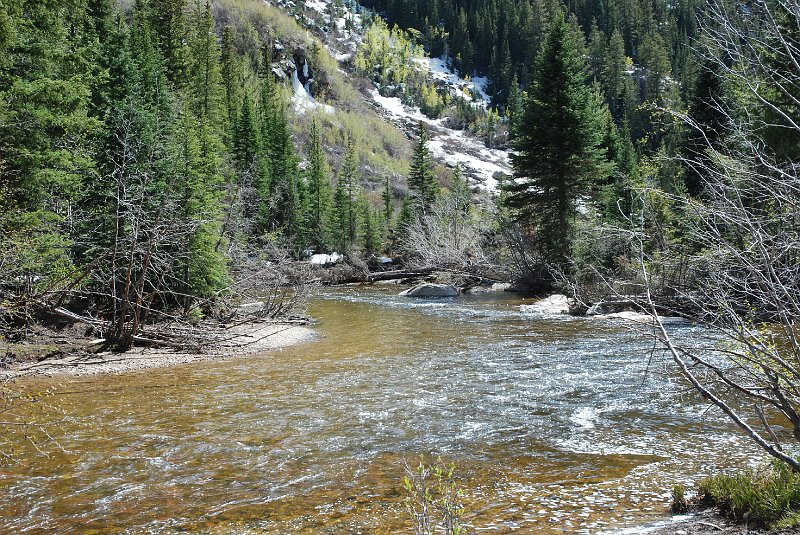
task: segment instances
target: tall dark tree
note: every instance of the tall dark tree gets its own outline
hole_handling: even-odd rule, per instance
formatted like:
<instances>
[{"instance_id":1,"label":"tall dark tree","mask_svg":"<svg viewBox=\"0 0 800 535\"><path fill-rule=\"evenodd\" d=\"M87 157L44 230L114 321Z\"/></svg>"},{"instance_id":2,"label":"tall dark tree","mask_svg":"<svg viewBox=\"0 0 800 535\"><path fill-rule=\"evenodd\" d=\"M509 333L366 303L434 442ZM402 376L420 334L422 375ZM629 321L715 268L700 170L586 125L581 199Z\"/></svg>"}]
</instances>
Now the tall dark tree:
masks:
<instances>
[{"instance_id":1,"label":"tall dark tree","mask_svg":"<svg viewBox=\"0 0 800 535\"><path fill-rule=\"evenodd\" d=\"M434 202L438 193L439 186L433 171L433 164L428 144L428 134L425 126L421 121L418 126L416 143L408 181L409 188L411 192L414 208L417 213L423 215L427 213Z\"/></svg>"},{"instance_id":2,"label":"tall dark tree","mask_svg":"<svg viewBox=\"0 0 800 535\"><path fill-rule=\"evenodd\" d=\"M315 119L312 123L310 135L309 160L307 171L307 177L309 202L307 217L310 246L311 245L320 252L328 245L328 224L331 206L331 186L329 168L326 155L322 146L320 128Z\"/></svg>"},{"instance_id":3,"label":"tall dark tree","mask_svg":"<svg viewBox=\"0 0 800 535\"><path fill-rule=\"evenodd\" d=\"M610 169L603 146L603 108L597 95L587 83L587 69L573 30L561 15L552 23L537 61L537 73L526 103L524 118L515 143L517 154L512 156L514 179L503 185L506 191L505 202L518 220L533 227L538 234L545 260L554 264L564 266L570 254L572 227L578 200L590 193L593 180L608 174Z\"/></svg>"},{"instance_id":4,"label":"tall dark tree","mask_svg":"<svg viewBox=\"0 0 800 535\"><path fill-rule=\"evenodd\" d=\"M186 16L187 0L149 0L150 23L160 50L164 60L165 71L169 80L177 86L181 86L185 83L188 66L189 54L188 48Z\"/></svg>"}]
</instances>

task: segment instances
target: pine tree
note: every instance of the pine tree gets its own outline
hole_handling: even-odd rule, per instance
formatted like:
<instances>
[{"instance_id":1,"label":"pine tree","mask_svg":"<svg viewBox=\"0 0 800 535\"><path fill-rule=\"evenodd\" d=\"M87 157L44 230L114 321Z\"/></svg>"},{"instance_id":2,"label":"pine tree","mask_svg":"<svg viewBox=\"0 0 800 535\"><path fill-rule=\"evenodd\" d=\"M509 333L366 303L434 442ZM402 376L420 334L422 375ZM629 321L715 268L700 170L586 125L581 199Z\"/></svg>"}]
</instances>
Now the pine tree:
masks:
<instances>
[{"instance_id":1,"label":"pine tree","mask_svg":"<svg viewBox=\"0 0 800 535\"><path fill-rule=\"evenodd\" d=\"M390 227L393 214L394 214L393 197L392 191L390 185L390 180L388 175L384 177L384 188L381 195L383 206L383 217L384 223L387 229Z\"/></svg>"},{"instance_id":2,"label":"pine tree","mask_svg":"<svg viewBox=\"0 0 800 535\"><path fill-rule=\"evenodd\" d=\"M214 28L214 21L210 4L207 0L204 6L198 0L194 6L192 14L189 48L188 76L189 80L188 92L191 100L192 110L196 117L201 118L203 123L214 127L219 132L224 132L227 122L226 111L224 107L225 92L222 75L220 69L220 50Z\"/></svg>"},{"instance_id":3,"label":"pine tree","mask_svg":"<svg viewBox=\"0 0 800 535\"><path fill-rule=\"evenodd\" d=\"M310 131L309 162L307 173L307 178L309 200L308 213L309 237L310 245L320 252L328 245L328 230L327 226L331 204L331 188L328 163L321 141L321 133L316 119L314 119Z\"/></svg>"},{"instance_id":4,"label":"pine tree","mask_svg":"<svg viewBox=\"0 0 800 535\"><path fill-rule=\"evenodd\" d=\"M561 15L553 21L537 60L537 73L526 103L524 121L514 145L519 154L511 156L515 180L504 185L507 194L505 202L517 219L536 228L545 260L564 267L570 254L572 221L575 217L578 198L590 193L592 181L608 174L609 168L602 145L603 137L602 107L586 82L586 66L573 30Z\"/></svg>"},{"instance_id":5,"label":"pine tree","mask_svg":"<svg viewBox=\"0 0 800 535\"><path fill-rule=\"evenodd\" d=\"M357 200L357 206L359 213L361 236L360 236L363 249L364 257L368 259L372 258L380 252L380 238L378 221L378 217L365 195L361 192Z\"/></svg>"},{"instance_id":6,"label":"pine tree","mask_svg":"<svg viewBox=\"0 0 800 535\"><path fill-rule=\"evenodd\" d=\"M602 69L601 82L607 96L609 106L615 119L619 122L625 113L625 98L628 91L633 82L626 74L628 60L625 54L624 42L620 32L616 29L612 34L607 47Z\"/></svg>"},{"instance_id":7,"label":"pine tree","mask_svg":"<svg viewBox=\"0 0 800 535\"><path fill-rule=\"evenodd\" d=\"M255 162L259 149L259 143L255 121L253 114L251 101L249 96L245 96L242 100L241 108L234 128L233 147L233 151L234 157L240 171L253 171Z\"/></svg>"},{"instance_id":8,"label":"pine tree","mask_svg":"<svg viewBox=\"0 0 800 535\"><path fill-rule=\"evenodd\" d=\"M346 143L346 149L345 158L339 180L342 182L345 192L346 206L345 204L347 227L347 237L349 245L355 243L357 236L357 231L358 209L357 202L359 197L361 177L359 177L357 155L354 141L351 137Z\"/></svg>"},{"instance_id":9,"label":"pine tree","mask_svg":"<svg viewBox=\"0 0 800 535\"><path fill-rule=\"evenodd\" d=\"M523 93L519 86L517 75L515 74L512 80L509 92L508 102L506 108L506 116L508 120L508 130L509 140L513 141L519 128L524 110L524 102Z\"/></svg>"},{"instance_id":10,"label":"pine tree","mask_svg":"<svg viewBox=\"0 0 800 535\"><path fill-rule=\"evenodd\" d=\"M427 145L428 135L424 125L421 121L418 126L417 139L408 180L408 184L411 191L415 212L420 215L426 214L435 201L439 188L433 169L432 159Z\"/></svg>"},{"instance_id":11,"label":"pine tree","mask_svg":"<svg viewBox=\"0 0 800 535\"><path fill-rule=\"evenodd\" d=\"M49 275L57 276L72 264L67 253L70 243L71 213L83 195L85 184L90 184L96 173L91 141L101 127L97 119L90 116L92 59L98 52L95 40L81 34L71 36L68 30L82 31L68 26L68 6L52 0L18 0L0 5L0 215L0 234L10 239L3 246L13 260L2 266L13 271L13 276L28 280L35 275L47 283ZM77 5L75 17L81 19L84 13ZM8 282L7 273L0 273L0 277Z\"/></svg>"},{"instance_id":12,"label":"pine tree","mask_svg":"<svg viewBox=\"0 0 800 535\"><path fill-rule=\"evenodd\" d=\"M273 102L275 106L270 128L270 139L265 141L264 148L268 163L269 181L262 184L269 188L261 191L261 211L264 230L271 232L282 230L287 237L292 238L296 236L301 222L301 204L299 198L301 183L299 179L298 161L284 109L284 104L274 96ZM268 115L264 115L264 120L270 120Z\"/></svg>"},{"instance_id":13,"label":"pine tree","mask_svg":"<svg viewBox=\"0 0 800 535\"><path fill-rule=\"evenodd\" d=\"M469 187L462 171L461 165L457 164L453 174L450 195L453 201L454 209L459 213L466 215L470 212L472 205L472 198Z\"/></svg>"},{"instance_id":14,"label":"pine tree","mask_svg":"<svg viewBox=\"0 0 800 535\"><path fill-rule=\"evenodd\" d=\"M233 43L233 32L229 25L222 31L222 41L220 62L221 64L221 73L225 92L224 96L229 128L225 137L226 145L230 147L233 135L232 129L235 124L237 115L236 104L238 101L238 87L239 71Z\"/></svg>"},{"instance_id":15,"label":"pine tree","mask_svg":"<svg viewBox=\"0 0 800 535\"><path fill-rule=\"evenodd\" d=\"M349 235L349 226L347 210L348 200L347 188L344 179L340 173L334 193L333 200L333 209L330 223L331 233L331 243L336 251L343 252L347 251L350 244Z\"/></svg>"},{"instance_id":16,"label":"pine tree","mask_svg":"<svg viewBox=\"0 0 800 535\"><path fill-rule=\"evenodd\" d=\"M177 87L182 87L185 82L188 65L187 30L185 15L187 0L149 0L149 8L150 24L162 55L166 74L169 80Z\"/></svg>"},{"instance_id":17,"label":"pine tree","mask_svg":"<svg viewBox=\"0 0 800 535\"><path fill-rule=\"evenodd\" d=\"M401 245L408 234L408 230L415 220L417 216L415 213L415 204L410 196L405 196L397 219L395 238Z\"/></svg>"},{"instance_id":18,"label":"pine tree","mask_svg":"<svg viewBox=\"0 0 800 535\"><path fill-rule=\"evenodd\" d=\"M703 189L703 178L697 169L711 165L710 157L707 153L709 146L717 148L720 138L724 135L727 119L720 109L720 104L729 100L720 61L716 59L709 59L702 62L694 86L694 90L689 103L689 114L699 127L689 129L684 145L683 152L689 159L695 162L693 166L687 166L685 174L685 183L687 191L690 195L697 196L701 194Z\"/></svg>"}]
</instances>

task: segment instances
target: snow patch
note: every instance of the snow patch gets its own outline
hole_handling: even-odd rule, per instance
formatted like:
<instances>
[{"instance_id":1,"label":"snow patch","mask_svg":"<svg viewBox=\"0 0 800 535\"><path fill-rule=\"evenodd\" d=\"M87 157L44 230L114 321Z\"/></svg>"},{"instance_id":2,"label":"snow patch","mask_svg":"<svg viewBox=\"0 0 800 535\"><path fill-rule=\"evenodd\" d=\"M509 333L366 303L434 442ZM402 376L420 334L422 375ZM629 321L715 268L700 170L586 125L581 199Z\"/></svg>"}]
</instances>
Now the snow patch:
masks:
<instances>
[{"instance_id":1,"label":"snow patch","mask_svg":"<svg viewBox=\"0 0 800 535\"><path fill-rule=\"evenodd\" d=\"M416 62L429 72L433 80L441 83L448 87L455 96L475 103L485 110L490 100L490 98L485 90L489 80L485 77L479 77L468 80L459 76L455 71L451 70L448 66L448 59L446 55L436 58L431 58L417 59Z\"/></svg>"},{"instance_id":2,"label":"snow patch","mask_svg":"<svg viewBox=\"0 0 800 535\"><path fill-rule=\"evenodd\" d=\"M308 8L310 8L322 14L326 13L328 2L320 0L306 0L305 5Z\"/></svg>"},{"instance_id":3,"label":"snow patch","mask_svg":"<svg viewBox=\"0 0 800 535\"><path fill-rule=\"evenodd\" d=\"M335 252L331 254L316 254L312 255L309 261L311 264L324 266L337 264L343 260L343 255Z\"/></svg>"},{"instance_id":4,"label":"snow patch","mask_svg":"<svg viewBox=\"0 0 800 535\"><path fill-rule=\"evenodd\" d=\"M332 106L317 102L311 95L309 89L311 81L310 79L305 86L301 84L296 71L293 71L292 76L293 95L292 100L295 110L301 114L309 110L313 110L320 109L327 113L333 114L335 110ZM304 64L304 72L307 73L307 64Z\"/></svg>"},{"instance_id":5,"label":"snow patch","mask_svg":"<svg viewBox=\"0 0 800 535\"><path fill-rule=\"evenodd\" d=\"M479 188L495 193L498 189L497 174L512 175L507 151L487 148L480 140L469 136L462 130L453 130L444 126L442 120L432 120L420 112L418 108L412 108L403 104L400 98L383 96L374 88L369 95L396 122L422 122L428 126L429 139L428 146L433 156L447 165L453 167L460 164L465 173L477 176L480 180Z\"/></svg>"}]
</instances>

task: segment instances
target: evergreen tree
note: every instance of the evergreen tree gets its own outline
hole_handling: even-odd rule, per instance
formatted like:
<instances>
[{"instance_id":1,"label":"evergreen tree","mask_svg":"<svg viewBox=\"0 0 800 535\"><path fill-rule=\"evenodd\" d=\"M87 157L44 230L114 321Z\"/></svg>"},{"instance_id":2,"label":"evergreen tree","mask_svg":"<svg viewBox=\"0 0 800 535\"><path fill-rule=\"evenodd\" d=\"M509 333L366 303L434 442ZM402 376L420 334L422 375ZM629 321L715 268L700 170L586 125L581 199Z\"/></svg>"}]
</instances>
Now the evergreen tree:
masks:
<instances>
[{"instance_id":1,"label":"evergreen tree","mask_svg":"<svg viewBox=\"0 0 800 535\"><path fill-rule=\"evenodd\" d=\"M299 231L301 203L299 198L301 185L298 174L298 161L282 102L275 97L273 101L275 104L274 115L271 120L270 138L265 145L266 157L268 161L269 181L263 184L269 188L261 192L263 227L270 232L282 230L287 237L294 238ZM265 120L270 119L266 115Z\"/></svg>"},{"instance_id":2,"label":"evergreen tree","mask_svg":"<svg viewBox=\"0 0 800 535\"><path fill-rule=\"evenodd\" d=\"M354 141L351 137L346 143L346 150L344 163L341 171L339 180L343 185L346 196L345 199L345 209L347 225L346 231L347 239L349 244L355 243L357 236L358 208L357 204L359 196L361 178L359 177L357 155Z\"/></svg>"},{"instance_id":3,"label":"evergreen tree","mask_svg":"<svg viewBox=\"0 0 800 535\"><path fill-rule=\"evenodd\" d=\"M617 121L621 120L625 112L625 102L626 94L632 91L632 81L626 74L628 60L625 54L624 43L621 33L616 29L609 40L602 69L601 81L607 97L612 114Z\"/></svg>"},{"instance_id":4,"label":"evergreen tree","mask_svg":"<svg viewBox=\"0 0 800 535\"><path fill-rule=\"evenodd\" d=\"M361 243L363 247L363 253L365 258L369 259L380 253L380 241L379 226L377 221L378 217L365 195L361 192L357 200L357 206L361 223L360 227L361 235Z\"/></svg>"},{"instance_id":5,"label":"evergreen tree","mask_svg":"<svg viewBox=\"0 0 800 535\"><path fill-rule=\"evenodd\" d=\"M346 185L342 175L340 174L334 193L333 200L333 209L330 223L331 231L331 242L334 248L338 251L343 252L347 251L350 244L349 235L349 225L347 209L348 203L348 195Z\"/></svg>"},{"instance_id":6,"label":"evergreen tree","mask_svg":"<svg viewBox=\"0 0 800 535\"><path fill-rule=\"evenodd\" d=\"M308 212L309 239L310 245L320 252L328 245L328 221L331 204L331 188L329 171L327 159L321 141L320 127L315 119L312 123L310 134L309 159L307 174L307 180L309 201Z\"/></svg>"},{"instance_id":7,"label":"evergreen tree","mask_svg":"<svg viewBox=\"0 0 800 535\"><path fill-rule=\"evenodd\" d=\"M453 204L454 210L466 216L470 212L472 205L472 198L469 187L462 171L461 165L457 164L453 173L450 194Z\"/></svg>"},{"instance_id":8,"label":"evergreen tree","mask_svg":"<svg viewBox=\"0 0 800 535\"><path fill-rule=\"evenodd\" d=\"M233 155L240 171L245 172L253 172L256 159L259 149L259 143L257 131L253 114L251 101L249 96L244 96L234 130L233 145Z\"/></svg>"},{"instance_id":9,"label":"evergreen tree","mask_svg":"<svg viewBox=\"0 0 800 535\"><path fill-rule=\"evenodd\" d=\"M220 69L220 50L214 30L214 22L210 4L207 0L203 6L197 0L192 13L192 20L190 38L188 71L189 85L188 90L193 112L203 123L214 127L217 132L225 132L227 119L224 107L225 92L222 75Z\"/></svg>"},{"instance_id":10,"label":"evergreen tree","mask_svg":"<svg viewBox=\"0 0 800 535\"><path fill-rule=\"evenodd\" d=\"M384 177L384 188L381 195L383 206L383 218L385 226L389 228L391 224L392 217L394 213L393 196L388 175Z\"/></svg>"},{"instance_id":11,"label":"evergreen tree","mask_svg":"<svg viewBox=\"0 0 800 535\"><path fill-rule=\"evenodd\" d=\"M68 6L52 0L18 0L0 5L0 214L0 231L9 241L3 245L14 260L8 265L14 272L11 276L31 281L34 275L47 283L49 275L60 276L71 264L68 254L70 231L75 223L71 218L72 211L81 200L85 183L90 183L96 172L90 141L102 126L90 113L92 87L88 84L93 68L89 62L96 54L96 42L68 32ZM79 62L69 54L76 48ZM76 18L82 18L84 11L77 11Z\"/></svg>"},{"instance_id":12,"label":"evergreen tree","mask_svg":"<svg viewBox=\"0 0 800 535\"><path fill-rule=\"evenodd\" d=\"M686 188L688 193L693 196L697 196L701 194L703 187L703 178L698 170L712 164L707 153L709 146L716 147L724 134L727 120L719 105L730 98L726 90L720 62L716 59L702 61L689 105L689 115L697 123L697 127L690 128L687 135L683 152L689 160L693 161L693 165L687 166L685 177Z\"/></svg>"},{"instance_id":13,"label":"evergreen tree","mask_svg":"<svg viewBox=\"0 0 800 535\"><path fill-rule=\"evenodd\" d=\"M519 221L535 226L545 261L564 266L570 254L572 222L575 216L577 200L591 191L592 181L607 175L609 168L603 147L603 120L602 107L594 93L586 82L586 67L573 31L561 15L552 22L537 61L537 73L526 103L524 120L514 146L519 153L511 156L515 180L504 185L507 194L505 202Z\"/></svg>"},{"instance_id":14,"label":"evergreen tree","mask_svg":"<svg viewBox=\"0 0 800 535\"><path fill-rule=\"evenodd\" d=\"M411 224L415 221L416 217L415 203L410 196L404 197L400 212L399 211L396 227L395 239L402 244L408 234L408 230Z\"/></svg>"},{"instance_id":15,"label":"evergreen tree","mask_svg":"<svg viewBox=\"0 0 800 535\"><path fill-rule=\"evenodd\" d=\"M513 141L519 128L519 124L522 118L524 109L524 101L523 94L519 86L518 78L515 74L512 80L509 92L508 102L506 108L506 116L508 120L508 130L509 140Z\"/></svg>"},{"instance_id":16,"label":"evergreen tree","mask_svg":"<svg viewBox=\"0 0 800 535\"><path fill-rule=\"evenodd\" d=\"M235 125L237 114L236 104L238 101L238 87L237 80L239 79L238 64L235 53L233 41L233 30L228 26L223 30L222 37L221 55L220 59L221 67L220 71L222 76L225 94L225 106L227 114L229 128L231 129ZM226 145L230 146L233 135L232 131L228 130L226 137Z\"/></svg>"},{"instance_id":17,"label":"evergreen tree","mask_svg":"<svg viewBox=\"0 0 800 535\"><path fill-rule=\"evenodd\" d=\"M150 24L164 60L165 73L170 81L177 87L182 87L186 80L186 73L188 68L187 27L185 19L185 13L187 5L187 0L149 0Z\"/></svg>"},{"instance_id":18,"label":"evergreen tree","mask_svg":"<svg viewBox=\"0 0 800 535\"><path fill-rule=\"evenodd\" d=\"M429 149L427 145L428 135L424 125L421 121L418 126L416 143L408 180L408 184L412 196L415 212L420 215L426 214L435 201L439 188L433 169L433 165Z\"/></svg>"}]
</instances>

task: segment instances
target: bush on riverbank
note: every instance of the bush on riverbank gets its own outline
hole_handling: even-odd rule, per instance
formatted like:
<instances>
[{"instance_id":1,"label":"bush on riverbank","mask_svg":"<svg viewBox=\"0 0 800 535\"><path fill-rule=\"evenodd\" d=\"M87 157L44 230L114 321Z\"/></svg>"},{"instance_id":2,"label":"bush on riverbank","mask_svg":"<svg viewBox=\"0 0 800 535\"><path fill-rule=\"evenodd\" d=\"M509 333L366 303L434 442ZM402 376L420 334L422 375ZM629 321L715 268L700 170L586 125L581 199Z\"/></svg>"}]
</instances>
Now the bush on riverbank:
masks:
<instances>
[{"instance_id":1,"label":"bush on riverbank","mask_svg":"<svg viewBox=\"0 0 800 535\"><path fill-rule=\"evenodd\" d=\"M772 529L783 529L800 527L800 473L795 472L785 463L775 459L752 471L733 475L723 474L713 476L701 482L699 489L701 504L717 506L725 515L737 521Z\"/></svg>"}]
</instances>

